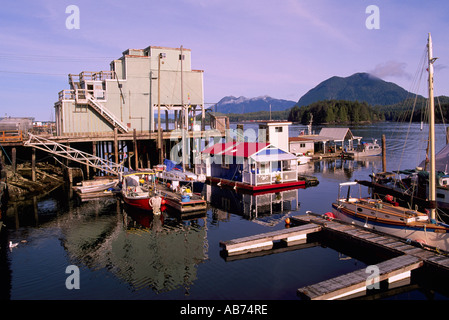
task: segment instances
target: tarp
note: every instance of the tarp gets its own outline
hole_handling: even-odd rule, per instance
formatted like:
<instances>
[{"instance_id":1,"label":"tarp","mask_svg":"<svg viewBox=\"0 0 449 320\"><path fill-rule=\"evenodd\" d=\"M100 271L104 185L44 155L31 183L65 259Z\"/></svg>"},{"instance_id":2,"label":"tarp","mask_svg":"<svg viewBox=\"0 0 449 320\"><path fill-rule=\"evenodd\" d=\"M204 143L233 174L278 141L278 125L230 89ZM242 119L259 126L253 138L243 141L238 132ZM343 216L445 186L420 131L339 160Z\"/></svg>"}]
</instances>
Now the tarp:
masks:
<instances>
[{"instance_id":1,"label":"tarp","mask_svg":"<svg viewBox=\"0 0 449 320\"><path fill-rule=\"evenodd\" d=\"M172 170L176 168L182 170L182 168L181 164L175 164L177 163L168 159L164 159L164 164L166 167L166 169L165 169L167 172Z\"/></svg>"},{"instance_id":2,"label":"tarp","mask_svg":"<svg viewBox=\"0 0 449 320\"><path fill-rule=\"evenodd\" d=\"M436 170L439 171L444 172L448 172L449 170L449 144L448 144L440 150L436 155L435 161L436 165ZM423 168L425 167L425 161L424 159L419 166ZM430 165L428 162L426 169L428 170L430 169Z\"/></svg>"}]
</instances>

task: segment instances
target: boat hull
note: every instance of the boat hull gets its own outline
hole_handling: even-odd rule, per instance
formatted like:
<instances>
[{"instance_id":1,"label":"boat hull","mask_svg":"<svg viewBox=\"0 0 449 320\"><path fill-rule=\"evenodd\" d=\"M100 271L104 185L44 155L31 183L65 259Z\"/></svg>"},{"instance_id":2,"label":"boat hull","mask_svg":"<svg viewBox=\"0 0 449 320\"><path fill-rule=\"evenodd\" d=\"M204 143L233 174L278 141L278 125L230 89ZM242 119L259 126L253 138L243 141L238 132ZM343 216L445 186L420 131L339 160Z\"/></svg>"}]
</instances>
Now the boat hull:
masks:
<instances>
[{"instance_id":1,"label":"boat hull","mask_svg":"<svg viewBox=\"0 0 449 320\"><path fill-rule=\"evenodd\" d=\"M123 199L124 202L128 205L132 207L147 211L153 211L153 209L150 205L149 197L136 198L132 198L122 195Z\"/></svg>"},{"instance_id":2,"label":"boat hull","mask_svg":"<svg viewBox=\"0 0 449 320\"><path fill-rule=\"evenodd\" d=\"M355 214L356 208L352 208L350 204L345 204L344 206L333 203L332 206L332 212L337 219L366 228L379 231L388 234L405 239L409 239L416 242L448 252L449 252L449 236L448 229L437 225L420 224L408 225L404 223L384 220L373 217L373 218L362 215Z\"/></svg>"}]
</instances>

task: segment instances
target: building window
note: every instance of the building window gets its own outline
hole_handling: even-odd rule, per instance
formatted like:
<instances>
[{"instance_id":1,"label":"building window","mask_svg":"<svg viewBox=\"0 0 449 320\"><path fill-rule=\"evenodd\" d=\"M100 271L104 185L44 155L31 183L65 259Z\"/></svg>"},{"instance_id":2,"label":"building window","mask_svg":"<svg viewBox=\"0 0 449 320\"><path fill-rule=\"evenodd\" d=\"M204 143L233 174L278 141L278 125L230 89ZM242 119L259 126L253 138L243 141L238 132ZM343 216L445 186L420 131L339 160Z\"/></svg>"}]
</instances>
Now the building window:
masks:
<instances>
[{"instance_id":1,"label":"building window","mask_svg":"<svg viewBox=\"0 0 449 320\"><path fill-rule=\"evenodd\" d=\"M275 131L276 133L280 133L283 132L283 127L275 127Z\"/></svg>"},{"instance_id":2,"label":"building window","mask_svg":"<svg viewBox=\"0 0 449 320\"><path fill-rule=\"evenodd\" d=\"M75 107L75 108L74 112L77 113L87 113L87 105L80 105L76 104Z\"/></svg>"},{"instance_id":3,"label":"building window","mask_svg":"<svg viewBox=\"0 0 449 320\"><path fill-rule=\"evenodd\" d=\"M306 144L304 143L300 143L300 148L305 148L306 146Z\"/></svg>"}]
</instances>

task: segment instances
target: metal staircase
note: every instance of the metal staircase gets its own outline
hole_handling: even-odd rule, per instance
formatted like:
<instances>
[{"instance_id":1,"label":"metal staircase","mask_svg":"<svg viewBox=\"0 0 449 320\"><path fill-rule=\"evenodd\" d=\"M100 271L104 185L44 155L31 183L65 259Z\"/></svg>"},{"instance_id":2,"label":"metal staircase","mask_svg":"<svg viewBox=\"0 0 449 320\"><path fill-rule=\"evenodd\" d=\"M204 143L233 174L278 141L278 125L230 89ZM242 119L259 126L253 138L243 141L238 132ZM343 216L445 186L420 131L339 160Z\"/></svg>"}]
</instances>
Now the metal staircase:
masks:
<instances>
[{"instance_id":1,"label":"metal staircase","mask_svg":"<svg viewBox=\"0 0 449 320\"><path fill-rule=\"evenodd\" d=\"M117 128L119 132L123 133L127 133L129 130L127 126L126 126L119 120L106 108L92 96L89 94L87 94L87 104L97 111L97 113L101 115L106 121L112 125L112 126Z\"/></svg>"},{"instance_id":2,"label":"metal staircase","mask_svg":"<svg viewBox=\"0 0 449 320\"><path fill-rule=\"evenodd\" d=\"M48 152L48 153L63 157L70 160L75 161L82 164L87 165L111 174L119 176L123 173L124 168L122 163L118 164L114 162L107 160L101 158L87 153L56 142L33 134L29 133L29 137L28 141L24 142L24 146L32 147Z\"/></svg>"}]
</instances>

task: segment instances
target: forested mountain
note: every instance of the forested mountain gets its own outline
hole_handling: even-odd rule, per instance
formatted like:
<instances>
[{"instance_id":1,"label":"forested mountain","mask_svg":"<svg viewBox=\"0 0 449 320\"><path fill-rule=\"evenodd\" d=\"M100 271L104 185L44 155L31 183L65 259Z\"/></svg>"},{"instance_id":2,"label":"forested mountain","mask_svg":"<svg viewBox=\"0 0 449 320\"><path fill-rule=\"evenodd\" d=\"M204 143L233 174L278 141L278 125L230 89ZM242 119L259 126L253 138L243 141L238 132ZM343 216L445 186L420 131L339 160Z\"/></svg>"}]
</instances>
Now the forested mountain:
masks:
<instances>
[{"instance_id":1,"label":"forested mountain","mask_svg":"<svg viewBox=\"0 0 449 320\"><path fill-rule=\"evenodd\" d=\"M357 73L347 77L340 77L334 76L322 82L302 96L296 104L298 107L306 106L318 101L329 100L340 100L366 102L370 105L389 105L401 102L408 97L412 97L414 94L410 93L396 84L382 80L367 73Z\"/></svg>"}]
</instances>

